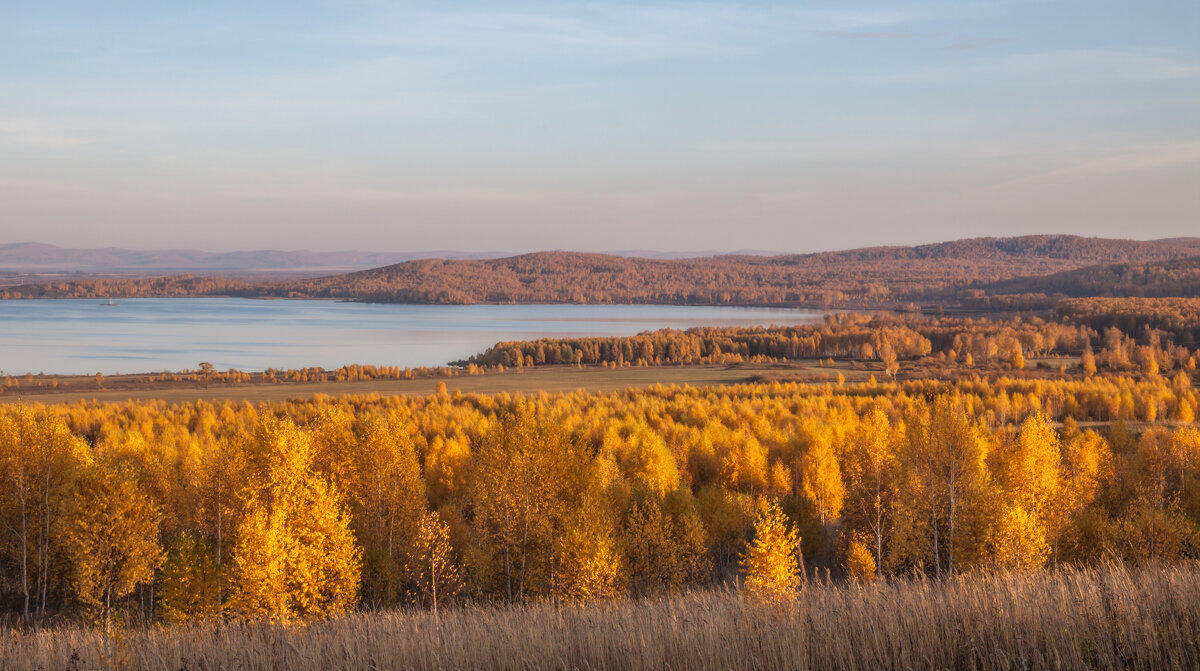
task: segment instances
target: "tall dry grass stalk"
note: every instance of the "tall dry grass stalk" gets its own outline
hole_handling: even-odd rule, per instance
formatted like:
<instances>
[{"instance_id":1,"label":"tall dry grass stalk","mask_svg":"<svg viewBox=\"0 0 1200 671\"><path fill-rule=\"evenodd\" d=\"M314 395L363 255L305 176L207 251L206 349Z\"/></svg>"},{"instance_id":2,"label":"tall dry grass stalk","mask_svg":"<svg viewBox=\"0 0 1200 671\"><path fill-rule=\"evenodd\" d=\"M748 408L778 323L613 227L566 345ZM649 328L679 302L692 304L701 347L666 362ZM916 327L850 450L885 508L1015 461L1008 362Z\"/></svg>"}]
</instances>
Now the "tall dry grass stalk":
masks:
<instances>
[{"instance_id":1,"label":"tall dry grass stalk","mask_svg":"<svg viewBox=\"0 0 1200 671\"><path fill-rule=\"evenodd\" d=\"M784 607L759 606L731 592L706 592L642 602L620 602L576 608L541 605L517 609L465 608L442 612L440 619L427 612L363 613L299 629L264 625L233 625L127 631L114 641L83 627L34 632L0 632L0 659L5 669L292 669L736 669L1200 669L1200 564L1130 568L1117 566L998 576L966 576L942 582L914 580L860 587L812 584L798 600Z\"/></svg>"}]
</instances>

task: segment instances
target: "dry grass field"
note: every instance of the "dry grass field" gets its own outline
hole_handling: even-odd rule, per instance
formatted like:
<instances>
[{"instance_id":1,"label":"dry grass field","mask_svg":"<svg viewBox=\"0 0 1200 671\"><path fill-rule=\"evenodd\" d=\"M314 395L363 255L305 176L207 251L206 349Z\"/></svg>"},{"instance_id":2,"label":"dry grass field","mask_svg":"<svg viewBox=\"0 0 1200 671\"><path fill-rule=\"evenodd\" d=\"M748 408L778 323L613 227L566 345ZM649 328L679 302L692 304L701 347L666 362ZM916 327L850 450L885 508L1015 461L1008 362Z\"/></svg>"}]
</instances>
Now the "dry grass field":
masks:
<instances>
[{"instance_id":1,"label":"dry grass field","mask_svg":"<svg viewBox=\"0 0 1200 671\"><path fill-rule=\"evenodd\" d=\"M0 634L0 658L4 669L288 669L294 671L325 669L984 669L1200 669L1200 566L1193 564L1136 568L1114 566L992 576L976 575L943 581L903 580L863 587L829 584L810 584L795 602L782 606L761 606L733 592L702 592L652 601L629 601L575 608L546 604L516 609L465 607L435 615L427 611L362 613L301 628L250 624L129 630L107 637L93 629L70 627L31 632L10 630Z\"/></svg>"},{"instance_id":2,"label":"dry grass field","mask_svg":"<svg viewBox=\"0 0 1200 671\"><path fill-rule=\"evenodd\" d=\"M49 388L10 389L0 394L0 403L33 402L51 404L93 399L102 402L118 402L128 400L157 400L179 402L232 400L258 402L282 401L295 398L310 398L315 395L372 394L425 396L434 393L439 382L444 382L449 392L476 393L551 393L584 390L594 392L606 392L650 386L658 383L699 386L737 384L772 376L800 377L807 381L829 381L836 377L839 370L817 366L814 361L792 364L755 364L635 367L619 368L556 366L511 370L477 376L432 377L419 379L267 384L215 384L207 387L199 382L172 386L151 383L123 384L119 377L105 380L106 389L97 389L93 378L64 378L61 391ZM870 371L855 371L847 369L841 371L848 380L867 379Z\"/></svg>"},{"instance_id":3,"label":"dry grass field","mask_svg":"<svg viewBox=\"0 0 1200 671\"><path fill-rule=\"evenodd\" d=\"M835 382L839 373L848 382L863 382L873 375L884 381L887 374L875 367L857 366L842 360L828 366L816 359L774 363L679 365L613 368L594 366L543 366L477 375L353 381L210 384L192 381L148 382L144 374L107 377L100 389L92 376L59 376L57 388L37 376L34 385L0 390L0 404L25 403L58 404L80 401L119 402L130 400L159 400L171 403L227 400L257 402L271 402L310 398L319 394L333 396L366 394L424 396L434 394L440 381L445 383L450 393L556 393L580 390L601 393L661 384L703 386L739 384L751 382ZM898 379L939 378L963 371L952 367L925 366L902 371ZM1052 374L1039 371L1036 366L1041 362L1048 371L1057 371L1060 361L1075 367L1078 358L1031 360L1026 377L1044 377Z\"/></svg>"}]
</instances>

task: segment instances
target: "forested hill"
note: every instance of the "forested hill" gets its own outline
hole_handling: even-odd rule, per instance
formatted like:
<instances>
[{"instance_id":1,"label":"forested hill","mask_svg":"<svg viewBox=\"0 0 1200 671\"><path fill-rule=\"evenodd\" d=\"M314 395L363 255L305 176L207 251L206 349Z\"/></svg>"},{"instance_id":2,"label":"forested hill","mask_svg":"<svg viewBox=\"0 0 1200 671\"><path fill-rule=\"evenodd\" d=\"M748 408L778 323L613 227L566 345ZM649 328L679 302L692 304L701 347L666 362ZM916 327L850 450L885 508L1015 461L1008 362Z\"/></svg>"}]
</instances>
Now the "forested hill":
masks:
<instances>
[{"instance_id":1,"label":"forested hill","mask_svg":"<svg viewBox=\"0 0 1200 671\"><path fill-rule=\"evenodd\" d=\"M492 260L463 261L421 260L343 275L259 287L260 294L349 298L386 302L443 303L498 302L577 302L836 305L869 306L943 298L966 286L1030 275L1043 275L1112 261L1154 261L1200 255L1200 239L1153 241L1112 240L1069 236L1030 236L1015 238L981 238L914 247L876 247L837 252L769 257L731 256L673 260L660 260L559 252L538 253Z\"/></svg>"},{"instance_id":2,"label":"forested hill","mask_svg":"<svg viewBox=\"0 0 1200 671\"><path fill-rule=\"evenodd\" d=\"M1189 258L1152 262L1105 264L1038 277L1021 277L995 283L990 289L995 293L1010 294L1040 294L1078 297L1200 297L1200 255Z\"/></svg>"},{"instance_id":3,"label":"forested hill","mask_svg":"<svg viewBox=\"0 0 1200 671\"><path fill-rule=\"evenodd\" d=\"M1200 238L1148 241L1115 240L1069 236L1029 236L1014 238L982 238L913 247L876 247L837 252L782 256L722 256L686 259L651 259L565 252L544 252L491 260L419 260L325 278L260 284L205 278L181 277L134 280L99 280L13 287L0 294L8 298L41 297L104 297L225 295L268 297L307 297L407 303L550 302L698 304L775 304L848 307L891 307L908 302L951 302L969 289L1019 277L1037 277L1113 262L1157 262L1200 255Z\"/></svg>"}]
</instances>

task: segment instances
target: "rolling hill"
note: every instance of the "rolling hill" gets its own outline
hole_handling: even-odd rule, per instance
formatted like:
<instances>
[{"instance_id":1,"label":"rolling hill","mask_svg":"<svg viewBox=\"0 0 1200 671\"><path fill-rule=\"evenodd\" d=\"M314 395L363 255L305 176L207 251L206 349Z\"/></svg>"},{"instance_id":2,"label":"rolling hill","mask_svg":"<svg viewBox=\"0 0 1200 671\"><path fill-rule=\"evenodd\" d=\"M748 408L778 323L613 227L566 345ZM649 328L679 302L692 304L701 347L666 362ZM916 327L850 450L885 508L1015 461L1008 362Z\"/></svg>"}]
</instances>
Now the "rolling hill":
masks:
<instances>
[{"instance_id":1,"label":"rolling hill","mask_svg":"<svg viewBox=\"0 0 1200 671\"><path fill-rule=\"evenodd\" d=\"M1160 261L1098 265L1036 277L1022 277L995 283L988 288L994 294L1042 294L1075 297L1200 297L1200 254L1187 258Z\"/></svg>"},{"instance_id":2,"label":"rolling hill","mask_svg":"<svg viewBox=\"0 0 1200 671\"><path fill-rule=\"evenodd\" d=\"M967 287L1019 277L1044 275L1117 261L1160 261L1200 254L1200 239L1153 241L1112 240L1066 236L1031 236L1015 238L980 238L913 247L880 247L801 255L771 256L727 256L672 260L612 257L603 255L551 252L488 260L420 260L337 276L264 285L255 289L257 295L308 296L390 302L437 303L502 302L580 302L828 305L875 306L907 301L942 300Z\"/></svg>"},{"instance_id":3,"label":"rolling hill","mask_svg":"<svg viewBox=\"0 0 1200 671\"><path fill-rule=\"evenodd\" d=\"M1020 289L1020 282L1112 263L1160 263L1200 256L1200 238L1151 241L1116 240L1070 236L1027 236L1011 238L980 238L911 247L878 247L800 255L760 256L738 255L677 259L658 259L566 252L544 252L494 259L419 259L351 273L279 282L252 282L190 277L70 282L12 287L0 295L8 298L85 296L94 297L225 295L260 297L324 298L397 303L524 303L547 302L760 305L799 305L817 307L894 307L906 303L952 304L963 296Z\"/></svg>"}]
</instances>

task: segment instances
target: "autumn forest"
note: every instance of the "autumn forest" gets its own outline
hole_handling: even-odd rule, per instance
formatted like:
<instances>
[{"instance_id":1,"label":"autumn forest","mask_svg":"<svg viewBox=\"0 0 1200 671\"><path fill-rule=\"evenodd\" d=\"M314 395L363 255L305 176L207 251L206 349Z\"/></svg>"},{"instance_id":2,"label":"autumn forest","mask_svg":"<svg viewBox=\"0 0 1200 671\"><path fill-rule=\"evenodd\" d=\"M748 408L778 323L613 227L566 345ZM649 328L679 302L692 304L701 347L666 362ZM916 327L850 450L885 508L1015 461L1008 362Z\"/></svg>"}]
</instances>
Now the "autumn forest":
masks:
<instances>
[{"instance_id":1,"label":"autumn forest","mask_svg":"<svg viewBox=\"0 0 1200 671\"><path fill-rule=\"evenodd\" d=\"M1065 659L1064 668L1152 668L1200 664L1193 631L1200 595L1199 299L1186 292L1121 297L1094 292L1029 304L994 307L829 313L821 324L648 331L631 336L547 338L499 343L462 361L420 371L379 366L256 372L213 368L128 378L121 389L225 390L215 400L90 400L104 379L79 381L77 400L37 403L46 376L5 377L0 404L0 598L5 620L0 657L25 660L18 668L134 667L265 668L287 658L295 668L356 668L382 663L420 668L512 666L554 651L563 666L653 668L678 658L687 669L706 666L705 655L748 655L761 666L786 667L801 648L807 666L995 668L1006 654L1034 667ZM585 388L586 371L645 371L652 382L614 391ZM349 393L354 381L427 379L434 393ZM873 646L826 647L810 643L839 629L874 638ZM724 371L728 383L697 386L676 380L694 369ZM579 390L547 393L520 381L577 378ZM466 377L490 382L492 392L451 389ZM271 384L293 390L285 401L255 396ZM1044 602L1079 604L1021 619ZM643 626L653 633L630 642L621 631ZM1151 623L1176 617L1179 635ZM715 650L713 636L729 636L728 651ZM556 635L574 631L566 648Z\"/></svg>"}]
</instances>

